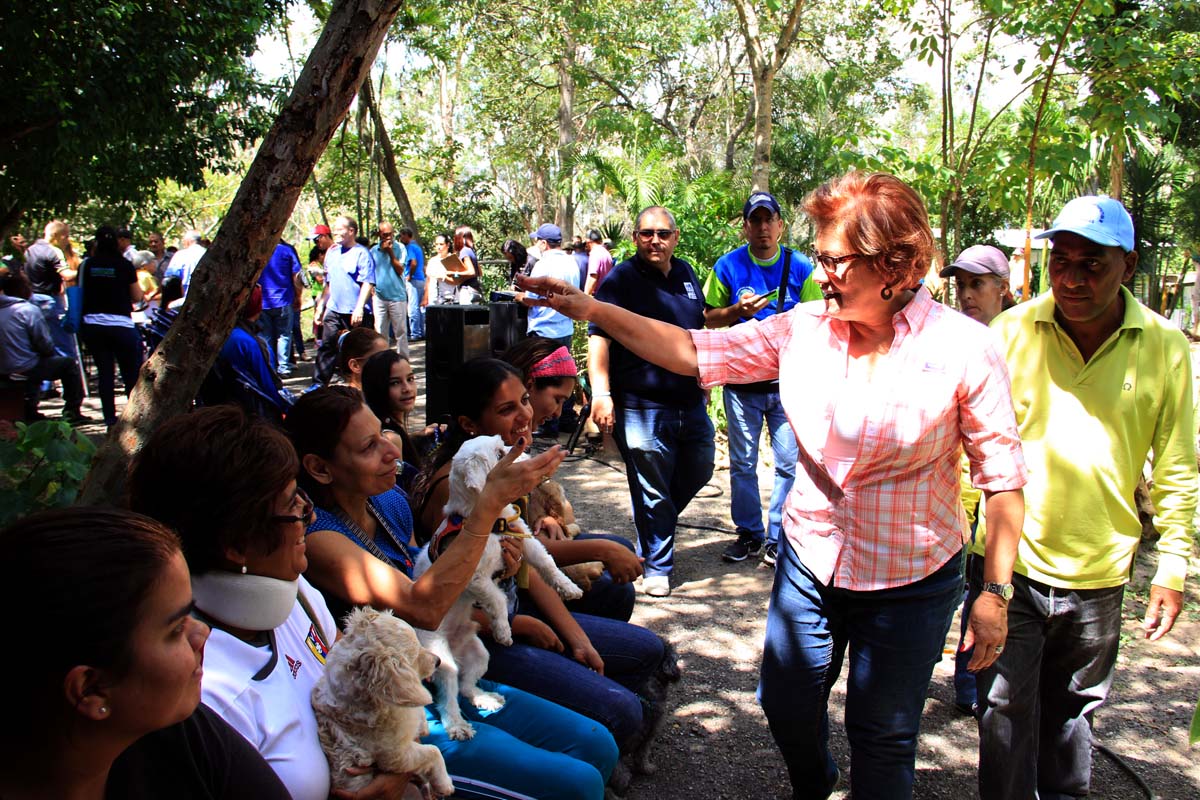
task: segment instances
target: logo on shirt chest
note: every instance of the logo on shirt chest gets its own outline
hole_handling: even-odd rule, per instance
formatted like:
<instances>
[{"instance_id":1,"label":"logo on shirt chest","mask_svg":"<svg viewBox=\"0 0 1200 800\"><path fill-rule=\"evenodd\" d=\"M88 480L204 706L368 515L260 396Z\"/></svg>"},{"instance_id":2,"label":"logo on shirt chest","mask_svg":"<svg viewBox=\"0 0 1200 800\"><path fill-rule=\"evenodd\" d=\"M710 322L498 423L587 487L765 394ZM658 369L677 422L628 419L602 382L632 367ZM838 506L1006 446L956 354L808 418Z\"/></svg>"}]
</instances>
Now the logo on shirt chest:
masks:
<instances>
[{"instance_id":1,"label":"logo on shirt chest","mask_svg":"<svg viewBox=\"0 0 1200 800\"><path fill-rule=\"evenodd\" d=\"M284 654L287 661L290 672L294 680L298 677L298 673L304 663L298 659L293 659L291 656Z\"/></svg>"},{"instance_id":2,"label":"logo on shirt chest","mask_svg":"<svg viewBox=\"0 0 1200 800\"><path fill-rule=\"evenodd\" d=\"M699 300L698 295L692 283L689 281L684 283L685 291L689 299L694 300Z\"/></svg>"}]
</instances>

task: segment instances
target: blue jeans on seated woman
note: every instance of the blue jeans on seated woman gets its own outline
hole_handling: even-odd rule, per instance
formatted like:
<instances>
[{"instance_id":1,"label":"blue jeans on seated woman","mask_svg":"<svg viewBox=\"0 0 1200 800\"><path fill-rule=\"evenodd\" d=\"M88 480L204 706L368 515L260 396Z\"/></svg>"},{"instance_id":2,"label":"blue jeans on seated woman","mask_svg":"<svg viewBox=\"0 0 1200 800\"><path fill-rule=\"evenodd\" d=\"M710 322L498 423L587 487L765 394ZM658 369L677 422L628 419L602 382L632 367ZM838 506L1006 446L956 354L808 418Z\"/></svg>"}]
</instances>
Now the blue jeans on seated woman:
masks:
<instances>
[{"instance_id":1,"label":"blue jeans on seated woman","mask_svg":"<svg viewBox=\"0 0 1200 800\"><path fill-rule=\"evenodd\" d=\"M853 591L821 585L799 560L790 544L782 543L770 603L758 695L772 733L788 767L794 798L825 798L832 790L839 774L829 749L828 697L839 676L847 647L850 651L845 726L851 749L851 773L855 800L910 798L919 724L932 671L942 656L944 642L962 589L961 553L926 577L909 585L874 591Z\"/></svg>"},{"instance_id":2,"label":"blue jeans on seated woman","mask_svg":"<svg viewBox=\"0 0 1200 800\"><path fill-rule=\"evenodd\" d=\"M514 688L482 680L481 688L504 695L506 706L494 712L480 712L468 701L462 700L462 711L477 730L473 740L455 741L446 734L435 706L425 708L430 734L421 740L439 747L455 787L454 796L474 800L535 797L550 800L602 800L605 786L619 755L611 734L595 721Z\"/></svg>"},{"instance_id":3,"label":"blue jeans on seated woman","mask_svg":"<svg viewBox=\"0 0 1200 800\"><path fill-rule=\"evenodd\" d=\"M600 675L566 655L518 642L508 647L498 645L489 638L482 638L491 656L485 678L518 688L600 722L611 732L618 745L623 746L642 726L642 702L638 695L664 659L664 644L657 635L642 627L604 618L581 614L572 614L604 662L605 674Z\"/></svg>"},{"instance_id":4,"label":"blue jeans on seated woman","mask_svg":"<svg viewBox=\"0 0 1200 800\"><path fill-rule=\"evenodd\" d=\"M591 586L580 599L566 603L567 608L573 613L594 615L625 622L631 618L635 603L636 597L632 583L619 584L614 581L606 568L600 577L593 581ZM598 534L581 534L575 537L576 541L602 539L618 543L633 552L634 548L630 541L618 535Z\"/></svg>"}]
</instances>

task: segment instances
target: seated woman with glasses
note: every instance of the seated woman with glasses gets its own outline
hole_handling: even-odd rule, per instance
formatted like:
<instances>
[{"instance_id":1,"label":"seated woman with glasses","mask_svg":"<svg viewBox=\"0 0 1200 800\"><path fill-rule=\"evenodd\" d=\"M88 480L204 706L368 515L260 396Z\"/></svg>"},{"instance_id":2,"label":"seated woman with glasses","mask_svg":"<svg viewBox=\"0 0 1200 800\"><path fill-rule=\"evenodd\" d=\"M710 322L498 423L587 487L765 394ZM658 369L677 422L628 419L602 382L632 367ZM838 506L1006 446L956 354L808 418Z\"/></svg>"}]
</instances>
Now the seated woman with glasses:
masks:
<instances>
[{"instance_id":1,"label":"seated woman with glasses","mask_svg":"<svg viewBox=\"0 0 1200 800\"><path fill-rule=\"evenodd\" d=\"M816 279L824 301L802 304L782 314L720 330L687 330L642 317L550 280L518 280L522 286L545 297L544 303L576 319L588 319L638 356L708 387L779 378L781 399L800 446L795 485L785 505L784 530L789 546L781 548L769 610L759 693L773 735L783 754L796 796L827 797L840 777L828 745L827 697L849 647L849 698L845 716L856 795L902 798L911 796L918 729L927 687L962 589L962 550L965 520L958 498L959 453L966 450L974 483L985 495L989 534L984 573L995 593L984 593L971 612L969 638L976 646L971 669L982 670L994 662L1007 636L1007 593L1023 518L1026 472L1003 358L987 329L935 301L921 282L934 258L934 241L922 200L910 186L887 174L850 173L817 189L803 203L816 228Z\"/></svg>"},{"instance_id":2,"label":"seated woman with glasses","mask_svg":"<svg viewBox=\"0 0 1200 800\"><path fill-rule=\"evenodd\" d=\"M329 764L322 750L310 698L338 629L323 596L302 576L308 566L305 530L314 517L313 504L295 480L301 463L284 433L232 405L204 409L169 420L153 435L136 460L130 478L131 505L174 527L180 535L191 572L197 615L211 625L203 699L257 748L297 800L326 800L330 791ZM583 718L522 693L503 689L509 705L481 722L475 717L476 738L461 742L449 740L429 707L430 735L422 740L441 748L459 796L477 798L532 796L599 800L617 754L611 736ZM426 583L407 587L420 597L420 617L445 612L469 578L483 548L465 536ZM554 454L517 465L505 464L493 471L480 502L482 513L499 513L501 498L524 491L555 465ZM359 796L400 798L409 776L381 773ZM377 463L390 478L395 450ZM334 387L309 394L345 393L360 397L355 389ZM388 574L389 585L399 592L398 577Z\"/></svg>"},{"instance_id":3,"label":"seated woman with glasses","mask_svg":"<svg viewBox=\"0 0 1200 800\"><path fill-rule=\"evenodd\" d=\"M270 768L238 732L200 702L208 627L190 616L193 594L178 537L160 522L126 511L80 507L33 514L0 532L0 604L11 611L30 609L36 622L22 627L20 651L0 660L0 683L9 689L5 701L5 724L0 727L0 798L108 798L123 800L186 798L285 800L291 796Z\"/></svg>"}]
</instances>

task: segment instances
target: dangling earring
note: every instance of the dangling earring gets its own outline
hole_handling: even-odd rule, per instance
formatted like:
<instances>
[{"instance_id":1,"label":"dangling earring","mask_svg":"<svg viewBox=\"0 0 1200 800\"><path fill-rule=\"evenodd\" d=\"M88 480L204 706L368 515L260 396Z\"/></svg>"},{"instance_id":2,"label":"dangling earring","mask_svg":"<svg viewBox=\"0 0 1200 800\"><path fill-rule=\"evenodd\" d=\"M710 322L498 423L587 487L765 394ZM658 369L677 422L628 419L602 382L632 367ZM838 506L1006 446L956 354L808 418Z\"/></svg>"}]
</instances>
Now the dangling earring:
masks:
<instances>
[{"instance_id":1,"label":"dangling earring","mask_svg":"<svg viewBox=\"0 0 1200 800\"><path fill-rule=\"evenodd\" d=\"M892 290L889 286L885 286L880 293L881 298L885 301L890 300L893 296Z\"/></svg>"},{"instance_id":2,"label":"dangling earring","mask_svg":"<svg viewBox=\"0 0 1200 800\"><path fill-rule=\"evenodd\" d=\"M242 564L240 572L244 575L247 574L247 568L244 564L243 566Z\"/></svg>"}]
</instances>

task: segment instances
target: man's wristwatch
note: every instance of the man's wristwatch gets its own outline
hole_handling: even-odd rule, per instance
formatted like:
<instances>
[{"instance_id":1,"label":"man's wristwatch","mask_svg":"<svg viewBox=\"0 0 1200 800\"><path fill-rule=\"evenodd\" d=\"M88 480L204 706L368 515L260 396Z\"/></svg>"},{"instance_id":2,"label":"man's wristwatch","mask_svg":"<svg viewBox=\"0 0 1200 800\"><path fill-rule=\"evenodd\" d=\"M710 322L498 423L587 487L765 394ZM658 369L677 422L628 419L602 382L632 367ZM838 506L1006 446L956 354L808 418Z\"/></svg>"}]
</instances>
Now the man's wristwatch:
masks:
<instances>
[{"instance_id":1,"label":"man's wristwatch","mask_svg":"<svg viewBox=\"0 0 1200 800\"><path fill-rule=\"evenodd\" d=\"M1014 587L1012 583L1003 583L985 582L982 587L983 592L991 593L999 596L1006 604L1012 599L1014 592Z\"/></svg>"}]
</instances>

